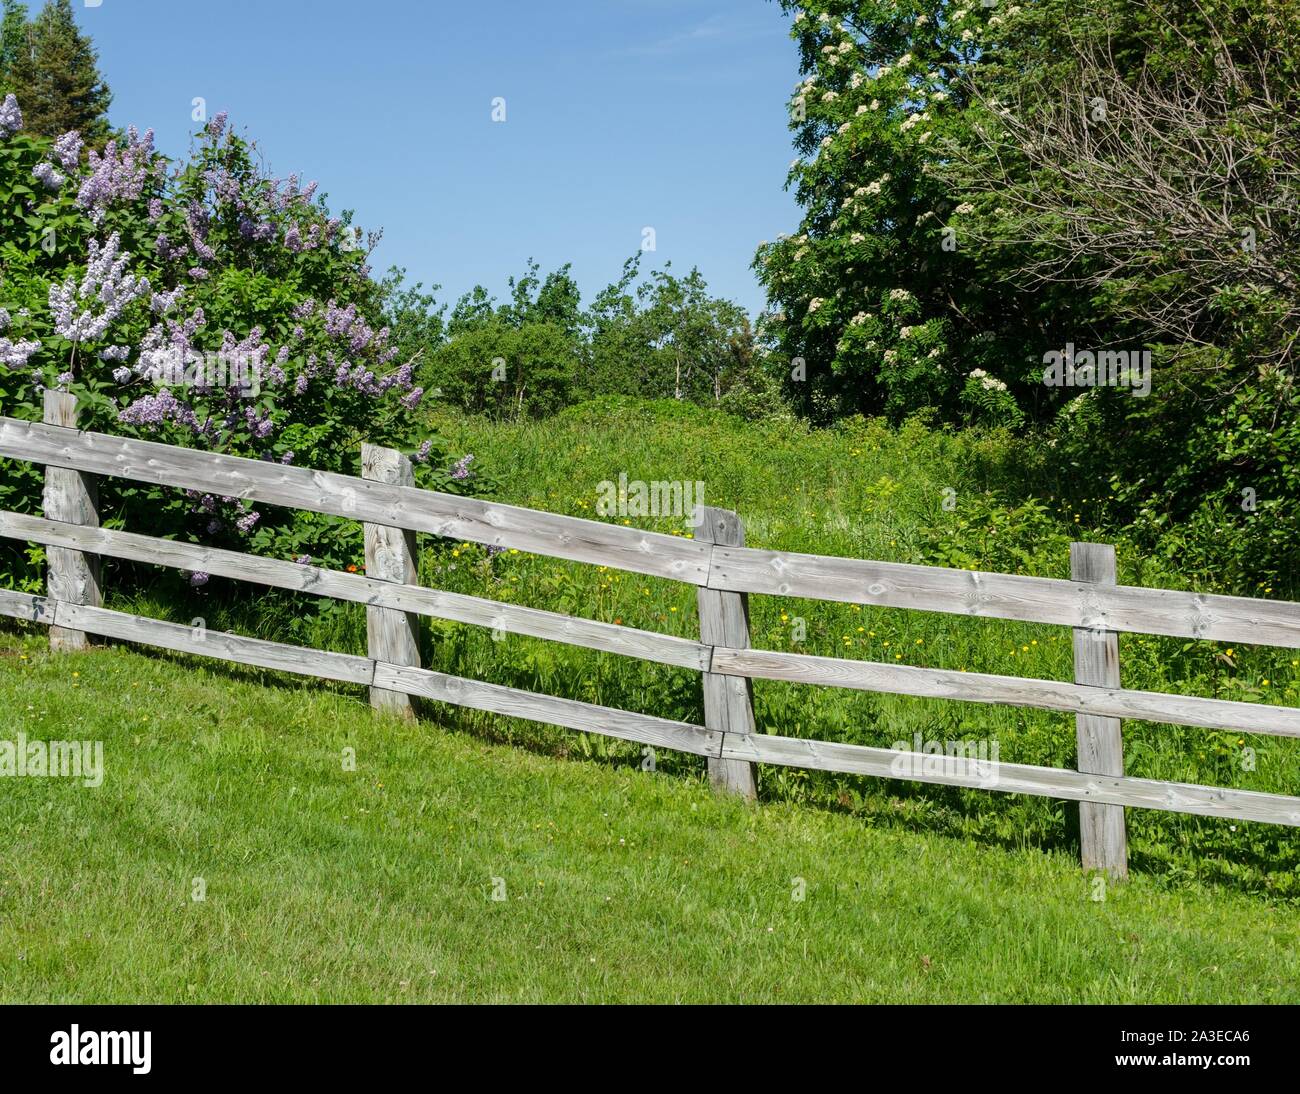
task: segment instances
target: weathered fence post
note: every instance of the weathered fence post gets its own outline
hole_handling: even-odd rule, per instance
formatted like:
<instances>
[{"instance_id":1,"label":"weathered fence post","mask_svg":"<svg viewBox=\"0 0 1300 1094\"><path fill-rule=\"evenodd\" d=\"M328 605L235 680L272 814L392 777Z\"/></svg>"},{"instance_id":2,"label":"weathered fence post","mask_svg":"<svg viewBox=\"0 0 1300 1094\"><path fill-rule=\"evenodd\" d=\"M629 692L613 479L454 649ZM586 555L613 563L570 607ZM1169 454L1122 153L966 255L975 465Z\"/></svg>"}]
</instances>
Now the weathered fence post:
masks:
<instances>
[{"instance_id":1,"label":"weathered fence post","mask_svg":"<svg viewBox=\"0 0 1300 1094\"><path fill-rule=\"evenodd\" d=\"M703 673L703 687L706 726L709 730L731 734L752 735L755 731L751 679L711 673ZM750 645L747 594L721 591L700 586L697 592L702 643L744 649ZM743 524L735 512L711 507L699 507L694 535L696 541L723 546L744 546ZM749 800L757 798L754 764L741 760L710 758L708 764L711 782L715 789L738 794Z\"/></svg>"},{"instance_id":2,"label":"weathered fence post","mask_svg":"<svg viewBox=\"0 0 1300 1094\"><path fill-rule=\"evenodd\" d=\"M1103 870L1116 879L1127 877L1127 851L1124 806L1079 802L1082 865L1085 870ZM1124 772L1121 719L1077 713L1076 718L1078 772L1122 776ZM1121 683L1117 632L1099 627L1073 628L1075 683L1118 689ZM1071 543L1071 574L1074 581L1113 585L1117 582L1116 552L1111 544Z\"/></svg>"},{"instance_id":3,"label":"weathered fence post","mask_svg":"<svg viewBox=\"0 0 1300 1094\"><path fill-rule=\"evenodd\" d=\"M69 468L46 466L42 506L47 520L95 527L99 525L97 484L94 476ZM53 546L47 548L48 569L47 586L49 595L53 600L94 607L102 606L102 594L99 556ZM78 420L78 403L74 395L46 388L44 395L44 424L76 429ZM51 626L49 633L50 649L56 651L76 651L88 648L89 642L86 632Z\"/></svg>"},{"instance_id":4,"label":"weathered fence post","mask_svg":"<svg viewBox=\"0 0 1300 1094\"><path fill-rule=\"evenodd\" d=\"M396 583L413 584L418 582L415 532L364 522L365 564L367 576ZM367 606L368 654L375 660L397 665L419 667L419 616L393 609ZM409 459L396 450L363 443L362 452L362 478L393 485L414 486L413 468ZM411 718L416 716L411 696L380 688L371 687L371 707Z\"/></svg>"}]
</instances>

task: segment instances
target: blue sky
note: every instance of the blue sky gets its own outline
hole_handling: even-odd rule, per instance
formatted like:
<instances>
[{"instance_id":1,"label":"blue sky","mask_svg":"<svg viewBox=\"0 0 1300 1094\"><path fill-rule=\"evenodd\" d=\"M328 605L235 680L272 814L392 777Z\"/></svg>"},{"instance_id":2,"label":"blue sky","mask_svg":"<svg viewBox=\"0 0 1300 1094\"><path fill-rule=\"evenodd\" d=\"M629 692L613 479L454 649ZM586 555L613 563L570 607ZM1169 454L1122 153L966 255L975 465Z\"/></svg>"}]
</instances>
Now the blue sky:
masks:
<instances>
[{"instance_id":1,"label":"blue sky","mask_svg":"<svg viewBox=\"0 0 1300 1094\"><path fill-rule=\"evenodd\" d=\"M113 93L112 122L156 129L159 149L177 155L188 146L193 98L200 96L259 141L273 173L319 180L333 210L353 208L359 225L386 230L374 267L405 266L412 278L443 285L439 298L449 301L479 282L501 296L508 274L520 272L530 254L547 270L570 260L586 300L616 276L648 226L655 228L657 251L646 257L684 271L697 264L715 292L756 311L763 298L749 265L757 244L797 225L797 206L782 186L792 153L784 112L797 75L797 54L780 7L770 0L501 0L481 4L415 0L102 0L74 1L81 25L92 34ZM506 122L490 120L495 97L505 98Z\"/></svg>"}]
</instances>

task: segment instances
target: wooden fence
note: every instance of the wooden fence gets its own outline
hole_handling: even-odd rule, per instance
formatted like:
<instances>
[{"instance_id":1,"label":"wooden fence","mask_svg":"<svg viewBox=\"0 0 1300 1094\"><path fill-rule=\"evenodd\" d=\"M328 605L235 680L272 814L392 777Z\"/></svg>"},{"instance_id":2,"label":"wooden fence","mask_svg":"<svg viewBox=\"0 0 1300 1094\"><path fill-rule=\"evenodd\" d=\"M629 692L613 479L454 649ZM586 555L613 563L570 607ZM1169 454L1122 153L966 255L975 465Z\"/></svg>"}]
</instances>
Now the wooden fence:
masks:
<instances>
[{"instance_id":1,"label":"wooden fence","mask_svg":"<svg viewBox=\"0 0 1300 1094\"><path fill-rule=\"evenodd\" d=\"M716 786L753 798L757 763L913 780L1079 801L1083 865L1121 876L1126 872L1125 806L1300 826L1300 797L1136 778L1123 775L1122 718L1300 738L1300 709L1125 689L1119 681L1119 631L1300 648L1300 604L1117 585L1113 547L1074 543L1071 581L749 549L736 513L707 508L692 539L417 489L407 459L391 449L363 446L361 478L80 431L73 397L48 391L42 423L0 417L0 456L45 465L45 518L0 511L0 535L46 546L49 560L48 597L0 589L0 614L50 625L54 649L81 649L90 634L369 687L373 705L410 714L413 696L702 755ZM1073 629L1075 680L1071 683L762 650L750 647L747 596L751 592L1067 626ZM756 733L752 693L753 678L1075 713L1077 770L951 757L936 766L927 754ZM420 587L413 562L416 531L682 581L698 587L699 641ZM696 670L703 674L704 726L454 677L419 667L418 617L457 621ZM368 656L327 652L171 624L103 609L98 555L172 567L367 605ZM98 527L95 477L104 475L352 518L365 524L366 574L354 574Z\"/></svg>"}]
</instances>

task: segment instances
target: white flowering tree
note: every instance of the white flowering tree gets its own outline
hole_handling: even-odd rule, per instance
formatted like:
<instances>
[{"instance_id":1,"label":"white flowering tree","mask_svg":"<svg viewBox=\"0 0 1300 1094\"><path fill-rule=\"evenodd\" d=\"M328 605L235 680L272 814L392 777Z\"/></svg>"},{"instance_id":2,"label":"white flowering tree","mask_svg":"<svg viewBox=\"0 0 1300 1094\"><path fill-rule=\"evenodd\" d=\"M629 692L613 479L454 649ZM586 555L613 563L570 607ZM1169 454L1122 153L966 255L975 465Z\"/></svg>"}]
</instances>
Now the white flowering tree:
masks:
<instances>
[{"instance_id":1,"label":"white flowering tree","mask_svg":"<svg viewBox=\"0 0 1300 1094\"><path fill-rule=\"evenodd\" d=\"M1032 402L1030 348L1035 309L1012 302L972 249L963 246L963 221L975 208L941 178L937 167L970 143L969 75L1022 14L1016 5L986 6L978 0L962 5L931 0L783 0L800 53L802 78L788 104L797 152L788 179L805 211L798 233L760 246L755 265L770 295L764 330L794 362L791 394L814 417L856 412L885 413L896 419L929 406L951 417L973 414L1004 421L1019 420L1016 393Z\"/></svg>"},{"instance_id":2,"label":"white flowering tree","mask_svg":"<svg viewBox=\"0 0 1300 1094\"><path fill-rule=\"evenodd\" d=\"M755 262L771 299L764 332L804 366L793 370L792 395L814 417L883 412L896 419L927 408L946 421L979 420L1049 426L1049 451L1082 479L1107 482L1111 520L1164 554L1243 587L1295 574L1300 563L1300 429L1294 371L1297 305L1295 253L1297 10L1294 0L1097 0L1085 5L1066 0L783 0L800 53L802 79L791 93L790 116L798 153L788 175L805 213L796 235L761 246ZM1044 365L1069 345L1153 352L1155 380L1144 393L1115 386L1080 388L1045 384Z\"/></svg>"}]
</instances>

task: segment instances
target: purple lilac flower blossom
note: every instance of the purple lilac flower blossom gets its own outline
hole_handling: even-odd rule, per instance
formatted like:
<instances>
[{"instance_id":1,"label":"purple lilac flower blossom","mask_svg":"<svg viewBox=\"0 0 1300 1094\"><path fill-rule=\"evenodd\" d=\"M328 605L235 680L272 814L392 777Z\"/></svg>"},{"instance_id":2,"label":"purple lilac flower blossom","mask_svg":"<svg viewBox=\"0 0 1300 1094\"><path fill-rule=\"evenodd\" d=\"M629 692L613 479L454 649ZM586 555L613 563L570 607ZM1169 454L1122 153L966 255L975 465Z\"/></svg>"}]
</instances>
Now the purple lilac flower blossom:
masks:
<instances>
[{"instance_id":1,"label":"purple lilac flower blossom","mask_svg":"<svg viewBox=\"0 0 1300 1094\"><path fill-rule=\"evenodd\" d=\"M166 327L154 325L145 335L140 344L138 368L140 375L156 383L178 384L183 382L186 364L202 361L193 344L194 335L207 323L202 308L196 308L192 316L182 324L170 319L164 320Z\"/></svg>"},{"instance_id":2,"label":"purple lilac flower blossom","mask_svg":"<svg viewBox=\"0 0 1300 1094\"><path fill-rule=\"evenodd\" d=\"M259 439L265 439L273 430L273 420L268 416L261 416L254 408L250 407L245 409L245 420L253 436Z\"/></svg>"},{"instance_id":3,"label":"purple lilac flower blossom","mask_svg":"<svg viewBox=\"0 0 1300 1094\"><path fill-rule=\"evenodd\" d=\"M210 579L210 575L201 571L194 571L189 578L191 587L199 588L207 584Z\"/></svg>"},{"instance_id":4,"label":"purple lilac flower blossom","mask_svg":"<svg viewBox=\"0 0 1300 1094\"><path fill-rule=\"evenodd\" d=\"M240 386L245 387L261 383L264 377L270 346L262 341L264 332L262 327L256 326L249 333L245 339L237 341L233 333L228 330L223 332L222 353L225 358L238 366Z\"/></svg>"},{"instance_id":5,"label":"purple lilac flower blossom","mask_svg":"<svg viewBox=\"0 0 1300 1094\"><path fill-rule=\"evenodd\" d=\"M450 477L454 480L462 481L468 479L472 474L469 469L469 465L475 458L473 454L467 454L454 464Z\"/></svg>"},{"instance_id":6,"label":"purple lilac flower blossom","mask_svg":"<svg viewBox=\"0 0 1300 1094\"><path fill-rule=\"evenodd\" d=\"M21 368L26 366L30 357L41 348L41 343L37 341L13 341L5 337L0 337L0 363L10 368Z\"/></svg>"},{"instance_id":7,"label":"purple lilac flower blossom","mask_svg":"<svg viewBox=\"0 0 1300 1094\"><path fill-rule=\"evenodd\" d=\"M164 314L172 309L185 292L185 287L181 285L170 291L157 292L152 295L150 303L150 310L157 314Z\"/></svg>"},{"instance_id":8,"label":"purple lilac flower blossom","mask_svg":"<svg viewBox=\"0 0 1300 1094\"><path fill-rule=\"evenodd\" d=\"M353 388L368 396L376 397L386 392L391 385L391 380L378 381L372 372L359 365L352 372L350 381Z\"/></svg>"},{"instance_id":9,"label":"purple lilac flower blossom","mask_svg":"<svg viewBox=\"0 0 1300 1094\"><path fill-rule=\"evenodd\" d=\"M66 181L66 176L61 173L49 161L42 161L33 168L32 176L50 191L58 191Z\"/></svg>"},{"instance_id":10,"label":"purple lilac flower blossom","mask_svg":"<svg viewBox=\"0 0 1300 1094\"><path fill-rule=\"evenodd\" d=\"M359 319L352 327L349 347L351 352L360 353L369 345L375 334L364 321Z\"/></svg>"},{"instance_id":11,"label":"purple lilac flower blossom","mask_svg":"<svg viewBox=\"0 0 1300 1094\"><path fill-rule=\"evenodd\" d=\"M246 535L251 532L253 528L260 519L260 513L254 511L250 511L239 518L236 522L236 527L241 533Z\"/></svg>"},{"instance_id":12,"label":"purple lilac flower blossom","mask_svg":"<svg viewBox=\"0 0 1300 1094\"><path fill-rule=\"evenodd\" d=\"M119 421L128 424L146 426L157 426L167 422L175 422L186 425L198 433L201 428L192 409L185 404L178 401L169 390L165 389L156 395L147 395L137 400L119 412Z\"/></svg>"},{"instance_id":13,"label":"purple lilac flower blossom","mask_svg":"<svg viewBox=\"0 0 1300 1094\"><path fill-rule=\"evenodd\" d=\"M15 96L10 92L0 106L0 134L10 136L22 129L23 125L23 118Z\"/></svg>"},{"instance_id":14,"label":"purple lilac flower blossom","mask_svg":"<svg viewBox=\"0 0 1300 1094\"><path fill-rule=\"evenodd\" d=\"M238 178L223 166L205 171L205 180L213 192L216 203L231 206L242 211L247 207L240 190L240 183Z\"/></svg>"},{"instance_id":15,"label":"purple lilac flower blossom","mask_svg":"<svg viewBox=\"0 0 1300 1094\"><path fill-rule=\"evenodd\" d=\"M120 384L126 384L132 377L132 370L126 366L122 366L113 370L112 374L114 381Z\"/></svg>"},{"instance_id":16,"label":"purple lilac flower blossom","mask_svg":"<svg viewBox=\"0 0 1300 1094\"><path fill-rule=\"evenodd\" d=\"M98 341L127 306L138 297L150 291L149 280L125 272L131 256L128 251L119 254L120 240L115 232L102 247L96 240L90 240L88 268L79 285L71 277L61 285L51 285L49 291L49 305L54 321L56 333L72 342ZM103 311L97 315L90 309L96 304L103 305Z\"/></svg>"},{"instance_id":17,"label":"purple lilac flower blossom","mask_svg":"<svg viewBox=\"0 0 1300 1094\"><path fill-rule=\"evenodd\" d=\"M83 145L83 141L78 131L74 130L62 134L54 143L53 152L61 166L68 170L73 170L78 166Z\"/></svg>"},{"instance_id":18,"label":"purple lilac flower blossom","mask_svg":"<svg viewBox=\"0 0 1300 1094\"><path fill-rule=\"evenodd\" d=\"M184 257L187 253L187 248L182 244L173 244L165 234L160 233L155 242L155 250L161 261L172 261Z\"/></svg>"},{"instance_id":19,"label":"purple lilac flower blossom","mask_svg":"<svg viewBox=\"0 0 1300 1094\"><path fill-rule=\"evenodd\" d=\"M344 308L339 308L332 299L327 306L324 319L326 333L332 336L340 336L347 333L356 317L356 304L351 304Z\"/></svg>"},{"instance_id":20,"label":"purple lilac flower blossom","mask_svg":"<svg viewBox=\"0 0 1300 1094\"><path fill-rule=\"evenodd\" d=\"M108 205L120 201L136 201L142 196L154 155L152 130L147 131L142 138L133 126L128 129L127 146L119 152L117 141L109 141L101 155L92 148L89 153L89 173L83 181L77 195L77 205L91 213L92 219L98 223Z\"/></svg>"},{"instance_id":21,"label":"purple lilac flower blossom","mask_svg":"<svg viewBox=\"0 0 1300 1094\"><path fill-rule=\"evenodd\" d=\"M0 363L11 368L18 368L25 367L30 357L41 348L41 343L37 341L19 341L15 342L5 337L0 337Z\"/></svg>"}]
</instances>

